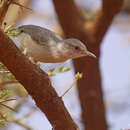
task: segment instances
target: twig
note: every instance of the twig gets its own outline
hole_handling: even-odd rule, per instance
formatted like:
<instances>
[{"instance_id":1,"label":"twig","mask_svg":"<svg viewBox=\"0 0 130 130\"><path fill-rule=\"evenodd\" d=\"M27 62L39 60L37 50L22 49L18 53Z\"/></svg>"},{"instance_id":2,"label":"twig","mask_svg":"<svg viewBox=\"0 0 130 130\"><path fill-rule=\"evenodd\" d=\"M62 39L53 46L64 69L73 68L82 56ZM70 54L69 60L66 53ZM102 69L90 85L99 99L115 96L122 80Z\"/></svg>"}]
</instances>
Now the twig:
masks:
<instances>
[{"instance_id":1,"label":"twig","mask_svg":"<svg viewBox=\"0 0 130 130\"><path fill-rule=\"evenodd\" d=\"M16 112L16 110L7 105L6 105L2 103L0 103L0 105L5 107L15 112Z\"/></svg>"},{"instance_id":2,"label":"twig","mask_svg":"<svg viewBox=\"0 0 130 130\"><path fill-rule=\"evenodd\" d=\"M5 85L9 84L20 83L16 80L11 80L13 81L4 81L0 83L0 85Z\"/></svg>"},{"instance_id":3,"label":"twig","mask_svg":"<svg viewBox=\"0 0 130 130\"><path fill-rule=\"evenodd\" d=\"M75 79L69 88L60 96L61 98L67 93L68 93L71 88L76 84L77 80L82 78L83 74L82 76L82 73L77 72L76 76L75 74Z\"/></svg>"},{"instance_id":4,"label":"twig","mask_svg":"<svg viewBox=\"0 0 130 130\"><path fill-rule=\"evenodd\" d=\"M2 71L1 69L0 74L11 73L10 71Z\"/></svg>"},{"instance_id":5,"label":"twig","mask_svg":"<svg viewBox=\"0 0 130 130\"><path fill-rule=\"evenodd\" d=\"M6 100L0 101L0 103L2 103L15 100L17 99L8 99Z\"/></svg>"},{"instance_id":6,"label":"twig","mask_svg":"<svg viewBox=\"0 0 130 130\"><path fill-rule=\"evenodd\" d=\"M5 121L9 122L8 121L4 115L0 112L0 113L1 119L2 117Z\"/></svg>"},{"instance_id":7,"label":"twig","mask_svg":"<svg viewBox=\"0 0 130 130\"><path fill-rule=\"evenodd\" d=\"M31 128L22 122L19 120L21 119L17 120L19 119L15 120L17 119L9 120L8 117L3 116L3 115L0 111L0 115L2 119L3 118L6 122L11 122L15 123L28 130L31 130Z\"/></svg>"},{"instance_id":8,"label":"twig","mask_svg":"<svg viewBox=\"0 0 130 130\"><path fill-rule=\"evenodd\" d=\"M14 2L11 3L14 4L26 9L31 10L29 11L34 11L32 9L24 6L14 1Z\"/></svg>"},{"instance_id":9,"label":"twig","mask_svg":"<svg viewBox=\"0 0 130 130\"><path fill-rule=\"evenodd\" d=\"M75 79L68 89L60 96L62 98L65 94L69 92L72 87L76 84L77 80L78 79Z\"/></svg>"},{"instance_id":10,"label":"twig","mask_svg":"<svg viewBox=\"0 0 130 130\"><path fill-rule=\"evenodd\" d=\"M13 122L19 125L28 130L31 130L31 128L24 123L19 120L14 120Z\"/></svg>"},{"instance_id":11,"label":"twig","mask_svg":"<svg viewBox=\"0 0 130 130\"><path fill-rule=\"evenodd\" d=\"M30 116L35 112L37 108L34 106L33 105L30 109L30 111L24 115L24 118L26 118Z\"/></svg>"}]
</instances>

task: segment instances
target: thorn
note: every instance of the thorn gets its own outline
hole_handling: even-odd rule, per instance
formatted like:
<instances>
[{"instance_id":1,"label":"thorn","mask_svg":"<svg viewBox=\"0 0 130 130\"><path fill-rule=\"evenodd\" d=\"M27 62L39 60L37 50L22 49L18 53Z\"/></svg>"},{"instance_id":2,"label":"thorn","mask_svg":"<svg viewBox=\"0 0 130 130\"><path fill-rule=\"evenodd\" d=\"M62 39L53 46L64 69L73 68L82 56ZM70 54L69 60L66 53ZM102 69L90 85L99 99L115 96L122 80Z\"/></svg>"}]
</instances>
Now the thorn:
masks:
<instances>
[{"instance_id":1,"label":"thorn","mask_svg":"<svg viewBox=\"0 0 130 130\"><path fill-rule=\"evenodd\" d=\"M77 83L78 79L81 79L83 75L82 74L82 73L77 72L75 76L75 78L73 82L67 90L60 96L61 98L72 89L73 86Z\"/></svg>"},{"instance_id":2,"label":"thorn","mask_svg":"<svg viewBox=\"0 0 130 130\"><path fill-rule=\"evenodd\" d=\"M28 10L33 11L32 9L24 6L16 2L13 2L11 3L19 6Z\"/></svg>"}]
</instances>

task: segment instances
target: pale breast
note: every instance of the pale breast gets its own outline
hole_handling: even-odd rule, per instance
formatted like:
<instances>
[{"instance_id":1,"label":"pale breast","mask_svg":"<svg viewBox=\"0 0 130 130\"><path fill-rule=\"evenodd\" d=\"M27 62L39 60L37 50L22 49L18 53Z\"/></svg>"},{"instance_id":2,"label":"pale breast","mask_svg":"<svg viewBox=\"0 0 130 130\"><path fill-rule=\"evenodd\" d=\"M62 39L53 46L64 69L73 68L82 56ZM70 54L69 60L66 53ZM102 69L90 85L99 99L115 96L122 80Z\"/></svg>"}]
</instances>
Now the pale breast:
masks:
<instances>
[{"instance_id":1,"label":"pale breast","mask_svg":"<svg viewBox=\"0 0 130 130\"><path fill-rule=\"evenodd\" d=\"M62 56L62 51L61 53L60 49L57 48L57 43L54 43L56 42L50 40L48 43L40 44L37 43L33 40L31 38L28 34L22 33L18 36L17 37L17 38L21 44L23 48L26 48L27 52L27 54L33 57L35 61L46 62L62 62L66 60L66 58L65 60Z\"/></svg>"}]
</instances>

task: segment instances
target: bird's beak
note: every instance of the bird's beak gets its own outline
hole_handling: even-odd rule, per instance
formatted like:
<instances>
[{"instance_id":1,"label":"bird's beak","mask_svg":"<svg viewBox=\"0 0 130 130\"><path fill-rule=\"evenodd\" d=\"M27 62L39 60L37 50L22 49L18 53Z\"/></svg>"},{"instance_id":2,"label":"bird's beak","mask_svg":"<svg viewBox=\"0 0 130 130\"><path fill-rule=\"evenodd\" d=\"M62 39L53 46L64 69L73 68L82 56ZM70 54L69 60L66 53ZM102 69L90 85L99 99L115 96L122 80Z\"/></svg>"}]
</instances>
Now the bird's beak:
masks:
<instances>
[{"instance_id":1,"label":"bird's beak","mask_svg":"<svg viewBox=\"0 0 130 130\"><path fill-rule=\"evenodd\" d=\"M86 55L89 56L94 57L92 58L96 58L96 54L95 56L92 52L88 51L86 51Z\"/></svg>"}]
</instances>

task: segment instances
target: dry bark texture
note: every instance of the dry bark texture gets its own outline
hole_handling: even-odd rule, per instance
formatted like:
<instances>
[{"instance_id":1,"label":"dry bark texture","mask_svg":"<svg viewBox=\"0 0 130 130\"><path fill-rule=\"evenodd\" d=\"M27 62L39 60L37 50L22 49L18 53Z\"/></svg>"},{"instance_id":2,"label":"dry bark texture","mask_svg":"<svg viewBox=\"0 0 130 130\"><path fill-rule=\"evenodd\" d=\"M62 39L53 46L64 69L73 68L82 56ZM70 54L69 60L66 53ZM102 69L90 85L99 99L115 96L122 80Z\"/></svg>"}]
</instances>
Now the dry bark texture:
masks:
<instances>
[{"instance_id":1,"label":"dry bark texture","mask_svg":"<svg viewBox=\"0 0 130 130\"><path fill-rule=\"evenodd\" d=\"M81 72L83 73L83 77L82 79L78 81L78 91L82 109L82 120L84 124L86 130L105 130L107 129L107 125L105 117L105 112L103 100L103 96L101 86L101 77L99 67L100 45L103 38L108 29L111 24L114 17L120 10L123 4L123 0L103 0L102 3L102 7L99 12L95 21L91 23L87 22L89 21L84 21L80 13L79 9L76 5L73 0L53 0L53 1L58 18L66 37L74 37L79 39L84 42L88 49L94 53L96 54L97 58L96 60L89 57L79 58L81 59L74 60L74 63L76 71Z\"/></svg>"}]
</instances>

